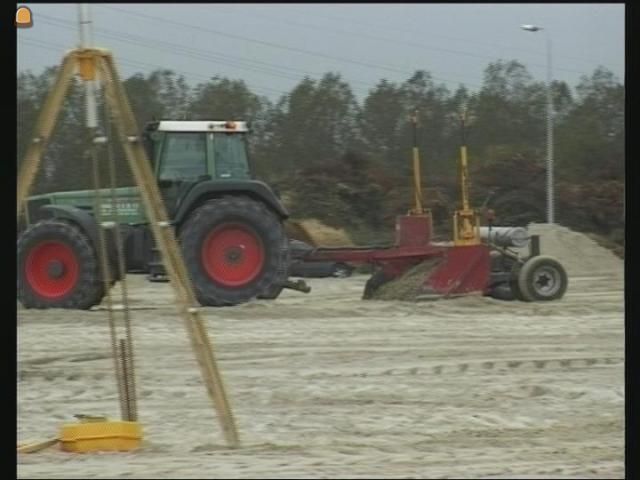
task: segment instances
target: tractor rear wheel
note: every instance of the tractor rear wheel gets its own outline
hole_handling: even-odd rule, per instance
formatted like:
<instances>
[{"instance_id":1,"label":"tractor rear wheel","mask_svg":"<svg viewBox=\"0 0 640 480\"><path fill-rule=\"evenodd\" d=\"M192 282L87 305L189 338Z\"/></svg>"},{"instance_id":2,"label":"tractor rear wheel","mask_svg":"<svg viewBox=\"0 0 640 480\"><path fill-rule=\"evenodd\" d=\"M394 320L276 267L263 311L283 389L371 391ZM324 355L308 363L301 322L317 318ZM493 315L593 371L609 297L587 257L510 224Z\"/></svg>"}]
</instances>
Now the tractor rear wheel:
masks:
<instances>
[{"instance_id":1,"label":"tractor rear wheel","mask_svg":"<svg viewBox=\"0 0 640 480\"><path fill-rule=\"evenodd\" d=\"M104 286L99 266L98 256L91 241L80 228L67 222L56 220L43 220L30 227L19 237L17 247L17 265L18 299L25 308L50 308L87 309L100 303L104 295Z\"/></svg>"},{"instance_id":2,"label":"tractor rear wheel","mask_svg":"<svg viewBox=\"0 0 640 480\"><path fill-rule=\"evenodd\" d=\"M281 267L278 278L265 292L257 297L260 299L276 299L280 294L284 288L285 283L289 277L289 269L291 262L291 255L288 237L284 234L281 249L281 253L282 257L281 262Z\"/></svg>"},{"instance_id":3,"label":"tractor rear wheel","mask_svg":"<svg viewBox=\"0 0 640 480\"><path fill-rule=\"evenodd\" d=\"M229 306L246 302L257 297L273 297L278 295L285 280L283 276L288 274L288 245L283 225L279 218L262 203L245 197L224 197L208 201L194 211L181 229L180 236L185 262L190 274L198 301L205 306Z\"/></svg>"},{"instance_id":4,"label":"tractor rear wheel","mask_svg":"<svg viewBox=\"0 0 640 480\"><path fill-rule=\"evenodd\" d=\"M518 274L518 286L521 293L526 301L548 301L560 299L564 296L568 286L568 281L566 271L556 259L548 256L535 256L526 261L522 266Z\"/></svg>"}]
</instances>

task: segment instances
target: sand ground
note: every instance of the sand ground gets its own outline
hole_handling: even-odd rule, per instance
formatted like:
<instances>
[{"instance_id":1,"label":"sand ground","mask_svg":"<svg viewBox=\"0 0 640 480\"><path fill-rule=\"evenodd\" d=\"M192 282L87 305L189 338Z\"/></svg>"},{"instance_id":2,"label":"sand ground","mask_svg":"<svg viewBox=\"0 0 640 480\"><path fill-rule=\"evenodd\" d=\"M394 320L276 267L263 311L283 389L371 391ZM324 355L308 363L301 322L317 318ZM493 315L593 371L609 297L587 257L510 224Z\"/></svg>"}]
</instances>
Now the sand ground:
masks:
<instances>
[{"instance_id":1,"label":"sand ground","mask_svg":"<svg viewBox=\"0 0 640 480\"><path fill-rule=\"evenodd\" d=\"M310 280L313 291L308 295L286 290L277 301L261 301L231 308L203 310L243 444L240 450L227 449L180 319L171 304L172 294L168 284L150 284L141 276L129 276L133 313L140 421L144 429L144 447L136 453L68 454L54 448L17 457L19 478L475 478L622 478L624 474L624 317L622 269L578 276L572 267L569 290L562 301L539 304L508 302L479 297L425 303L366 301L359 300L367 276ZM105 312L18 310L18 441L50 438L77 413L119 415Z\"/></svg>"}]
</instances>

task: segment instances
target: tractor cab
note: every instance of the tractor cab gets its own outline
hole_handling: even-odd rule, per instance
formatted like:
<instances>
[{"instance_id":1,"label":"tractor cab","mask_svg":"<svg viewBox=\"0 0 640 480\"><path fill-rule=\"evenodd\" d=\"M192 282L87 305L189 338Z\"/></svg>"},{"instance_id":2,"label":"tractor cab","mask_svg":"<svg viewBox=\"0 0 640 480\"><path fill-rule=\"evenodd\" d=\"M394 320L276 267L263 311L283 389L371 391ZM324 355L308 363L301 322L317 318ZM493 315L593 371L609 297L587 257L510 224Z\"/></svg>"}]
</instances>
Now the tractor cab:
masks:
<instances>
[{"instance_id":1,"label":"tractor cab","mask_svg":"<svg viewBox=\"0 0 640 480\"><path fill-rule=\"evenodd\" d=\"M248 127L246 122L234 121L161 121L149 123L145 128L144 137L148 155L153 164L154 172L161 185L168 185L178 182L192 182L202 180L246 180L251 178L247 147L247 139Z\"/></svg>"},{"instance_id":2,"label":"tractor cab","mask_svg":"<svg viewBox=\"0 0 640 480\"><path fill-rule=\"evenodd\" d=\"M207 181L223 182L230 181L251 181L252 175L249 165L247 142L248 127L246 122L234 121L180 121L164 120L147 124L144 135L147 152L166 207L170 216L175 214L180 203L196 184Z\"/></svg>"}]
</instances>

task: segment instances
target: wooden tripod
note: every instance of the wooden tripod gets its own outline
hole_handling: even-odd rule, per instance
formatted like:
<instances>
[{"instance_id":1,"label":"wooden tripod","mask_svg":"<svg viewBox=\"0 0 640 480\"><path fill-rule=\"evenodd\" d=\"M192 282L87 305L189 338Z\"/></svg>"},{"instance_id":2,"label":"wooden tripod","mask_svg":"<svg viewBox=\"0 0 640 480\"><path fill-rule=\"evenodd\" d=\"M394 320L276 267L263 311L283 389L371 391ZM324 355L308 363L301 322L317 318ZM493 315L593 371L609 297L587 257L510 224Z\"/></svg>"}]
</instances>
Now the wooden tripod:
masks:
<instances>
[{"instance_id":1,"label":"wooden tripod","mask_svg":"<svg viewBox=\"0 0 640 480\"><path fill-rule=\"evenodd\" d=\"M19 219L25 202L41 162L42 156L54 127L73 75L78 72L84 81L101 80L105 86L106 100L112 112L118 138L122 146L140 192L154 238L158 247L174 293L178 310L183 319L209 395L217 412L227 443L234 448L239 446L239 440L233 416L215 359L212 346L199 311L199 305L194 295L192 285L152 171L131 109L118 75L112 55L107 49L83 48L70 51L64 58L53 87L49 93L36 123L34 138L28 148L24 162L18 174L17 197L17 218Z\"/></svg>"}]
</instances>

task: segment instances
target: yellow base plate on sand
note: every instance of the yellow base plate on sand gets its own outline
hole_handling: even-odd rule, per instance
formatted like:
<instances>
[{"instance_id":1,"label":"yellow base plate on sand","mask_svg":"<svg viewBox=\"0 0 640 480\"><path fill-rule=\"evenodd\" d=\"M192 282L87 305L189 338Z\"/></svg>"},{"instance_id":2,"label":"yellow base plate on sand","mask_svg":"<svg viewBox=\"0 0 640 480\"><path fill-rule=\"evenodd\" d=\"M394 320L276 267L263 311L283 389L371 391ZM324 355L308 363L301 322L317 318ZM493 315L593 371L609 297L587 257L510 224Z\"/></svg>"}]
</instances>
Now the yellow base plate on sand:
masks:
<instances>
[{"instance_id":1,"label":"yellow base plate on sand","mask_svg":"<svg viewBox=\"0 0 640 480\"><path fill-rule=\"evenodd\" d=\"M75 452L120 451L130 451L139 448L142 438L142 430L139 423L126 421L100 421L98 422L85 422L63 425L61 430L60 441L61 449L68 452Z\"/></svg>"}]
</instances>

